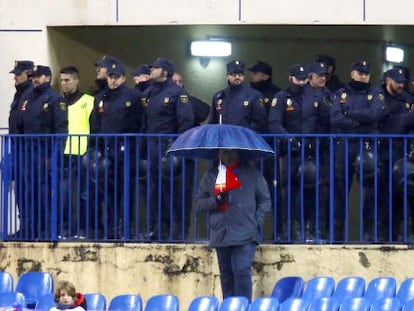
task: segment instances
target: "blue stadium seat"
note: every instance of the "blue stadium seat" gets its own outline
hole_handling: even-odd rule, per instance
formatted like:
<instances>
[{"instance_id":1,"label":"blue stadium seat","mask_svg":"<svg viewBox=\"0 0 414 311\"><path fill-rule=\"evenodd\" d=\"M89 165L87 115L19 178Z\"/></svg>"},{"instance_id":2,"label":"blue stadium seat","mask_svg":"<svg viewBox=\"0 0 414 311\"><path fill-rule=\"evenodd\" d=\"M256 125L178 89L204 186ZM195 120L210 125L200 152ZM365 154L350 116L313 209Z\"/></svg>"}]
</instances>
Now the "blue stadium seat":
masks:
<instances>
[{"instance_id":1,"label":"blue stadium seat","mask_svg":"<svg viewBox=\"0 0 414 311\"><path fill-rule=\"evenodd\" d=\"M402 305L402 307L401 311L414 311L414 299L412 300L410 300L406 302Z\"/></svg>"},{"instance_id":2,"label":"blue stadium seat","mask_svg":"<svg viewBox=\"0 0 414 311\"><path fill-rule=\"evenodd\" d=\"M121 294L123 295L118 295L112 298L109 305L108 310L109 311L142 311L142 300L140 296L139 295L131 294ZM89 307L87 306L87 307L89 311Z\"/></svg>"},{"instance_id":3,"label":"blue stadium seat","mask_svg":"<svg viewBox=\"0 0 414 311\"><path fill-rule=\"evenodd\" d=\"M223 300L221 304L220 303L219 311L248 311L249 307L249 302L247 298L243 296L234 296L232 297L228 297Z\"/></svg>"},{"instance_id":4,"label":"blue stadium seat","mask_svg":"<svg viewBox=\"0 0 414 311\"><path fill-rule=\"evenodd\" d=\"M145 311L178 311L179 309L179 300L177 296L168 294L160 294L162 295L157 295L150 297L145 306Z\"/></svg>"},{"instance_id":5,"label":"blue stadium seat","mask_svg":"<svg viewBox=\"0 0 414 311\"><path fill-rule=\"evenodd\" d=\"M277 298L275 297L258 297L250 304L250 308L249 311L278 311L279 309L279 302Z\"/></svg>"},{"instance_id":6,"label":"blue stadium seat","mask_svg":"<svg viewBox=\"0 0 414 311\"><path fill-rule=\"evenodd\" d=\"M396 295L397 299L398 298L402 305L403 305L408 301L414 299L414 278L408 278L401 283Z\"/></svg>"},{"instance_id":7,"label":"blue stadium seat","mask_svg":"<svg viewBox=\"0 0 414 311\"><path fill-rule=\"evenodd\" d=\"M377 300L372 303L370 311L399 311L401 306L400 302L397 298L393 297L395 298L382 298Z\"/></svg>"},{"instance_id":8,"label":"blue stadium seat","mask_svg":"<svg viewBox=\"0 0 414 311\"><path fill-rule=\"evenodd\" d=\"M302 277L296 276L289 276L287 277L283 277L277 281L273 289L271 296L277 298L280 304L290 298L297 298L301 297L303 292L304 286L304 281Z\"/></svg>"},{"instance_id":9,"label":"blue stadium seat","mask_svg":"<svg viewBox=\"0 0 414 311\"><path fill-rule=\"evenodd\" d=\"M103 294L95 293L85 293L84 296L87 304L87 308L88 310L99 311L105 311L106 309L106 299L104 295Z\"/></svg>"},{"instance_id":10,"label":"blue stadium seat","mask_svg":"<svg viewBox=\"0 0 414 311\"><path fill-rule=\"evenodd\" d=\"M197 297L192 300L188 309L188 311L216 311L218 310L219 302L216 296L200 296L198 297Z\"/></svg>"},{"instance_id":11,"label":"blue stadium seat","mask_svg":"<svg viewBox=\"0 0 414 311\"><path fill-rule=\"evenodd\" d=\"M36 304L35 309L38 310L46 311L55 306L54 294L45 294L39 298L37 303Z\"/></svg>"},{"instance_id":12,"label":"blue stadium seat","mask_svg":"<svg viewBox=\"0 0 414 311\"><path fill-rule=\"evenodd\" d=\"M340 305L347 300L354 298L364 297L365 291L365 279L361 277L355 276L346 277L341 279L338 283L333 295L338 301Z\"/></svg>"},{"instance_id":13,"label":"blue stadium seat","mask_svg":"<svg viewBox=\"0 0 414 311\"><path fill-rule=\"evenodd\" d=\"M310 304L309 311L336 311L339 309L339 305L340 305L338 301L335 297L322 297L320 298L311 300Z\"/></svg>"},{"instance_id":14,"label":"blue stadium seat","mask_svg":"<svg viewBox=\"0 0 414 311\"><path fill-rule=\"evenodd\" d=\"M363 297L358 297L360 298L355 298L349 299L343 302L340 306L339 311L369 311L370 309L371 304L369 300Z\"/></svg>"},{"instance_id":15,"label":"blue stadium seat","mask_svg":"<svg viewBox=\"0 0 414 311\"><path fill-rule=\"evenodd\" d=\"M5 293L0 293L0 308L5 308L18 306L23 307L27 304L25 302L25 298L22 293L14 292L3 292ZM20 308L15 308L18 309Z\"/></svg>"},{"instance_id":16,"label":"blue stadium seat","mask_svg":"<svg viewBox=\"0 0 414 311\"><path fill-rule=\"evenodd\" d=\"M320 277L315 277L311 279L307 282L306 286L302 295L302 298L304 298L310 301L314 299L316 299L324 297L331 297L335 289L335 282L334 278L330 277L322 276L318 276Z\"/></svg>"},{"instance_id":17,"label":"blue stadium seat","mask_svg":"<svg viewBox=\"0 0 414 311\"><path fill-rule=\"evenodd\" d=\"M9 292L13 292L14 282L12 275L10 273L3 271L1 272L0 273L0 293Z\"/></svg>"},{"instance_id":18,"label":"blue stadium seat","mask_svg":"<svg viewBox=\"0 0 414 311\"><path fill-rule=\"evenodd\" d=\"M310 305L310 303L307 299L299 298L290 298L280 304L279 311L307 311Z\"/></svg>"},{"instance_id":19,"label":"blue stadium seat","mask_svg":"<svg viewBox=\"0 0 414 311\"><path fill-rule=\"evenodd\" d=\"M396 293L396 282L395 278L391 277L378 277L371 280L368 284L364 297L369 300L371 304L375 301L382 298L391 298L395 297Z\"/></svg>"},{"instance_id":20,"label":"blue stadium seat","mask_svg":"<svg viewBox=\"0 0 414 311\"><path fill-rule=\"evenodd\" d=\"M27 272L19 276L16 286L15 291L23 294L25 298L26 306L29 308L34 308L36 305L40 297L47 294L54 294L54 283L52 275L50 273L37 271L33 271L31 272Z\"/></svg>"}]
</instances>

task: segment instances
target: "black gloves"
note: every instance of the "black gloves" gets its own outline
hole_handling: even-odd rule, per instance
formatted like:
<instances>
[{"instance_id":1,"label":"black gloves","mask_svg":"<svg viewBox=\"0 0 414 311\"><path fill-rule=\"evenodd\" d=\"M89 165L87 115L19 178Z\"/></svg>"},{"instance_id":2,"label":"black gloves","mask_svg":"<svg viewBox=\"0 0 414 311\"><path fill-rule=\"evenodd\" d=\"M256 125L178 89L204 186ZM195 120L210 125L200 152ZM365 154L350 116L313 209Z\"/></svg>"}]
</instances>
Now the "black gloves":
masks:
<instances>
[{"instance_id":1,"label":"black gloves","mask_svg":"<svg viewBox=\"0 0 414 311\"><path fill-rule=\"evenodd\" d=\"M222 205L226 204L228 201L228 192L221 192L216 195L216 199L217 205L221 206Z\"/></svg>"}]
</instances>

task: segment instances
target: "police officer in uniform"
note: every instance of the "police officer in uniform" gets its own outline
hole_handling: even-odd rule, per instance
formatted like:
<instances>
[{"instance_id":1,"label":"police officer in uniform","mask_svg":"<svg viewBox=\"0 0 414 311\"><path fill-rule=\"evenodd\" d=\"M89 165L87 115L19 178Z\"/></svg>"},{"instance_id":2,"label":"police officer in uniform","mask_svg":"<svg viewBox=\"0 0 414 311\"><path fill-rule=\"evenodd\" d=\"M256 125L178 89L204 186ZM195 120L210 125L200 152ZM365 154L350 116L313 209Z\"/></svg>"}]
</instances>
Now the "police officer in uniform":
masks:
<instances>
[{"instance_id":1,"label":"police officer in uniform","mask_svg":"<svg viewBox=\"0 0 414 311\"><path fill-rule=\"evenodd\" d=\"M317 54L315 61L319 63L324 63L327 67L328 73L327 77L326 86L330 91L334 93L339 89L343 88L345 85L339 78L335 73L336 61L337 60L333 57L325 54L319 54L318 56Z\"/></svg>"},{"instance_id":2,"label":"police officer in uniform","mask_svg":"<svg viewBox=\"0 0 414 311\"><path fill-rule=\"evenodd\" d=\"M383 95L376 89L371 86L370 81L370 66L368 62L364 60L354 62L351 67L351 80L344 88L340 89L334 97L333 104L331 111L331 123L332 131L337 133L360 134L367 134L378 133L378 121L381 119L384 100ZM341 240L349 238L344 235L346 209L350 208L345 205L345 197L349 195L354 174L357 174L359 167L357 159L363 160L366 155L373 155L375 151L375 147L371 139L348 138L350 139L338 138L335 143L335 169L334 198L335 240ZM373 193L374 178L364 179L357 175L358 180L362 180L364 184L360 186L361 191L364 191L364 202L362 202L364 218L364 232L365 238L372 239L374 220L374 202L371 196L366 194ZM368 177L368 164L364 169L362 177ZM362 154L359 153L362 148Z\"/></svg>"},{"instance_id":3,"label":"police officer in uniform","mask_svg":"<svg viewBox=\"0 0 414 311\"><path fill-rule=\"evenodd\" d=\"M191 166L187 167L187 161L173 157L166 157L165 153L172 142L173 138L169 137L159 138L149 138L146 155L151 164L148 180L151 199L147 208L150 215L150 223L145 234L146 238L155 240L172 239L184 240L187 236L190 222L192 200L192 177ZM143 132L151 134L180 134L194 126L194 115L188 93L184 89L173 82L172 76L175 71L173 63L165 58L157 58L151 66L151 76L152 84L148 91L148 95L145 105L145 115L143 127ZM185 194L183 199L183 189L185 189ZM161 177L161 184L158 183Z\"/></svg>"},{"instance_id":4,"label":"police officer in uniform","mask_svg":"<svg viewBox=\"0 0 414 311\"><path fill-rule=\"evenodd\" d=\"M281 166L283 170L281 174L282 205L278 212L279 224L282 228L281 235L287 233L289 239L291 232L288 227L293 227L293 241L301 241L315 238L314 233L311 237L314 218L316 179L315 171L310 172L311 176L302 175L301 171L305 173L304 169L305 160L314 154L313 141L308 139L303 139L299 136L280 141ZM289 87L277 93L272 102L269 117L269 132L273 134L306 134L319 133L321 124L326 116L327 107L319 103L319 99L315 100L313 95L306 97L305 90L308 80L308 66L299 64L289 67ZM287 238L280 235L281 239ZM290 220L288 214L292 215ZM284 227L287 223L288 228Z\"/></svg>"},{"instance_id":5,"label":"police officer in uniform","mask_svg":"<svg viewBox=\"0 0 414 311\"><path fill-rule=\"evenodd\" d=\"M266 123L267 117L262 94L255 90L251 87L244 84L245 77L244 72L245 64L238 60L233 60L227 64L227 79L228 87L214 94L208 123L212 124L216 124L220 123L237 125L249 128L259 133L264 133L266 130Z\"/></svg>"},{"instance_id":6,"label":"police officer in uniform","mask_svg":"<svg viewBox=\"0 0 414 311\"><path fill-rule=\"evenodd\" d=\"M48 137L39 137L38 134L68 134L67 106L64 100L51 86L52 73L48 66L39 65L34 67L32 76L33 88L22 96L20 107L20 116L18 124L18 133L35 135L25 138L22 152L24 171L22 178L25 187L21 189L23 198L23 205L20 224L22 232L22 239L43 239L49 237L51 225L51 207L53 203L51 193L52 182L51 178L48 173L53 169L51 155L63 153L64 143L64 138L59 136L53 140Z\"/></svg>"},{"instance_id":7,"label":"police officer in uniform","mask_svg":"<svg viewBox=\"0 0 414 311\"><path fill-rule=\"evenodd\" d=\"M135 84L134 88L143 93L145 93L145 92L151 84L150 76L151 70L148 64L140 64L136 69L132 71L132 76Z\"/></svg>"},{"instance_id":8,"label":"police officer in uniform","mask_svg":"<svg viewBox=\"0 0 414 311\"><path fill-rule=\"evenodd\" d=\"M138 143L137 138L132 136L121 137L115 134L132 134L140 132L144 112L139 92L127 86L125 70L123 63L113 61L107 69L108 75L108 90L95 96L94 109L97 116L95 120L100 122L94 126L99 134L114 134L112 136L98 138L102 159L96 162L94 175L98 177L102 198L109 196L104 202L107 218L104 225L104 237L119 239L129 234L127 221L134 218L135 213L134 196L134 180L135 166L137 154L136 150ZM124 174L124 165L129 166L129 174ZM129 210L130 216L126 214Z\"/></svg>"},{"instance_id":9,"label":"police officer in uniform","mask_svg":"<svg viewBox=\"0 0 414 311\"><path fill-rule=\"evenodd\" d=\"M390 181L392 177L389 173L392 169L397 161L402 162L408 152L405 150L404 139L392 138L392 146L390 151L390 141L387 137L380 140L380 164L379 192L378 190L379 202L378 214L379 220L379 231L378 238L384 240L402 241L403 237L404 211L404 204L403 185L399 180L393 179L393 186L390 194ZM385 72L383 84L380 85L380 91L384 97L383 115L379 123L379 132L382 134L408 134L412 127L412 116L413 102L412 95L404 90L404 86L407 81L403 68L394 68ZM389 200L390 196L392 199L392 218L393 232L389 231ZM407 209L411 210L413 201L408 197L408 201ZM407 147L410 148L410 141L407 141Z\"/></svg>"}]
</instances>

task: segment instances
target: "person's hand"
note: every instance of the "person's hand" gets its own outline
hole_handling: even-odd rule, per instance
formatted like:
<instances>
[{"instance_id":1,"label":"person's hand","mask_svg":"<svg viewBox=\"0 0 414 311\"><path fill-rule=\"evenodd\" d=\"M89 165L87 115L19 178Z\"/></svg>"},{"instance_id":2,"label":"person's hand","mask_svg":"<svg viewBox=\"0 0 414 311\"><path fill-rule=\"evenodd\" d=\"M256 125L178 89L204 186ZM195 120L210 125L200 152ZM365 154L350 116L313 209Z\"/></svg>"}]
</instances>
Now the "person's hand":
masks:
<instances>
[{"instance_id":1,"label":"person's hand","mask_svg":"<svg viewBox=\"0 0 414 311\"><path fill-rule=\"evenodd\" d=\"M226 192L221 192L216 195L216 199L217 205L221 206L222 205L226 204L228 201L228 193Z\"/></svg>"}]
</instances>

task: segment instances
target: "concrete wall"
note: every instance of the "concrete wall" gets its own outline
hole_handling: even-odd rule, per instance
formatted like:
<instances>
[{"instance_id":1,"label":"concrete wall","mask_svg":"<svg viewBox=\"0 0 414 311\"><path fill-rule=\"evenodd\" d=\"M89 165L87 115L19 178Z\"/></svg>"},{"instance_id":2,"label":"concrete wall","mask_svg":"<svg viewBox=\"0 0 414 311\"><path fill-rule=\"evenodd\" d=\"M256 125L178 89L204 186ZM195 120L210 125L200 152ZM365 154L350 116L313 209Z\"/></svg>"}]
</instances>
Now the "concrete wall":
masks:
<instances>
[{"instance_id":1,"label":"concrete wall","mask_svg":"<svg viewBox=\"0 0 414 311\"><path fill-rule=\"evenodd\" d=\"M202 244L173 245L163 244L118 244L60 243L56 245L44 243L0 243L0 269L11 273L16 281L19 275L27 271L46 271L51 273L56 281L64 279L74 282L79 290L85 293L99 292L105 295L108 301L117 294L141 294L144 304L150 296L157 294L171 293L178 296L181 304L180 310L186 310L193 297L204 295L216 295L221 301L221 291L215 251ZM257 250L253 266L254 297L270 295L276 281L282 276L298 275L307 280L315 276L333 276L337 281L346 276L356 275L364 277L367 282L378 276L393 276L400 283L406 278L414 276L414 266L410 264L414 254L411 246L351 245L261 245Z\"/></svg>"}]
</instances>

